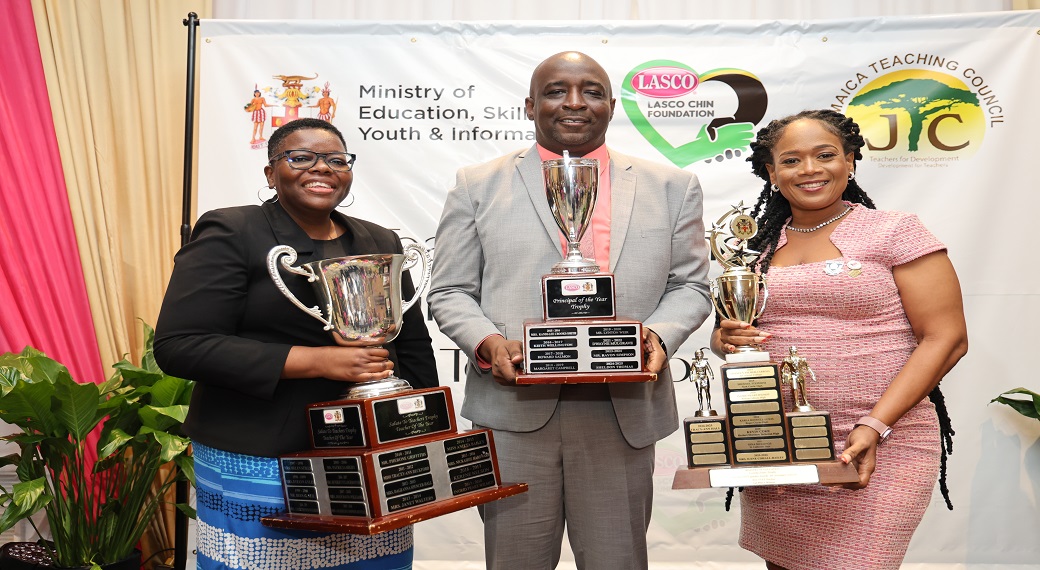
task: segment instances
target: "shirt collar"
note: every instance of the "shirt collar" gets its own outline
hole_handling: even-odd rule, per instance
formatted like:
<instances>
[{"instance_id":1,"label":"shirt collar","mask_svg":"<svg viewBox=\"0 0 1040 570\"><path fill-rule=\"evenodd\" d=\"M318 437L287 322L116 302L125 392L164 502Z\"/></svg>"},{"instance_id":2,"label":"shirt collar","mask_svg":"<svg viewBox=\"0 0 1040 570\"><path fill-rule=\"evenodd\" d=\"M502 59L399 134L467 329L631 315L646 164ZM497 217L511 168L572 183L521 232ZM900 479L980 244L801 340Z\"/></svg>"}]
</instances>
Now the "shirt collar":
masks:
<instances>
[{"instance_id":1,"label":"shirt collar","mask_svg":"<svg viewBox=\"0 0 1040 570\"><path fill-rule=\"evenodd\" d=\"M580 158L596 159L599 161L601 174L605 170L609 164L609 152L605 143L599 147ZM562 156L551 151L536 143L536 148L540 158L543 162L547 160L563 158Z\"/></svg>"}]
</instances>

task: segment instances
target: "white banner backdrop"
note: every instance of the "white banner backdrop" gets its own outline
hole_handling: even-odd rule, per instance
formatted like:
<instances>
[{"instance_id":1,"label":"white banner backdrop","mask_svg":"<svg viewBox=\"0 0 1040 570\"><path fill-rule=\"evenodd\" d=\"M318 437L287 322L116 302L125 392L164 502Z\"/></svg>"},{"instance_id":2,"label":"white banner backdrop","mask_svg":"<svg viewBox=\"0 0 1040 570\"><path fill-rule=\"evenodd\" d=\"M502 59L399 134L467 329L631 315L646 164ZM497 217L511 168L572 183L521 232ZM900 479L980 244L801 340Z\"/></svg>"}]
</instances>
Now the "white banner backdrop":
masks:
<instances>
[{"instance_id":1,"label":"white banner backdrop","mask_svg":"<svg viewBox=\"0 0 1040 570\"><path fill-rule=\"evenodd\" d=\"M948 474L955 510L947 511L938 492L907 554L908 567L933 568L1034 567L1039 558L1040 426L989 400L1016 386L1040 387L1027 354L1033 344L1029 327L1040 319L1037 278L1029 249L1039 199L1035 181L1035 130L1040 123L1035 94L1040 91L1040 11L953 16L814 21L588 22L573 25L511 22L203 21L200 29L201 79L198 210L259 202L271 195L264 178L266 141L253 141L255 105L264 104L263 139L282 121L328 111L358 157L349 214L398 230L402 238L432 245L440 210L457 168L533 144L533 127L522 112L531 71L544 57L565 50L584 51L599 61L611 76L617 107L607 138L612 149L697 172L705 192L705 219L709 224L739 200L754 201L762 187L745 162L748 141L768 120L809 108L830 107L857 117L870 144L856 174L880 208L915 212L947 245L963 286L971 346L969 353L942 383L957 434ZM672 491L673 471L686 462L681 436L674 434L657 445L654 513L649 533L651 567L735 568L757 559L736 547L740 508L724 511L722 490ZM482 529L474 509L419 524L416 530L416 568L462 567L458 561L483 561ZM695 390L687 382L693 351L707 342L711 323L699 329L672 359L681 418L696 409ZM461 406L465 359L431 322L440 376Z\"/></svg>"}]
</instances>

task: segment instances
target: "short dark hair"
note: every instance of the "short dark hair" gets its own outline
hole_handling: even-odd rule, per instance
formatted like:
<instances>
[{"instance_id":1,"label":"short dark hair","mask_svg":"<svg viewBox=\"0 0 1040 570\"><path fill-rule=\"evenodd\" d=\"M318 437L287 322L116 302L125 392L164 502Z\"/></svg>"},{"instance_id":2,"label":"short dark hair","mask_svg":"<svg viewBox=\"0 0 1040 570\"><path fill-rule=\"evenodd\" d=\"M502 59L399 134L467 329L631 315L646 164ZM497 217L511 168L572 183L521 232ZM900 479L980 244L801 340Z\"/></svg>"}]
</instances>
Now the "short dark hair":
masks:
<instances>
[{"instance_id":1,"label":"short dark hair","mask_svg":"<svg viewBox=\"0 0 1040 570\"><path fill-rule=\"evenodd\" d=\"M276 130L270 137L268 141L268 159L272 159L283 151L282 147L284 143L284 139L293 133L302 130L314 129L327 131L334 134L343 144L345 150L347 147L344 137L339 129L327 121L314 118L300 118L284 124Z\"/></svg>"}]
</instances>

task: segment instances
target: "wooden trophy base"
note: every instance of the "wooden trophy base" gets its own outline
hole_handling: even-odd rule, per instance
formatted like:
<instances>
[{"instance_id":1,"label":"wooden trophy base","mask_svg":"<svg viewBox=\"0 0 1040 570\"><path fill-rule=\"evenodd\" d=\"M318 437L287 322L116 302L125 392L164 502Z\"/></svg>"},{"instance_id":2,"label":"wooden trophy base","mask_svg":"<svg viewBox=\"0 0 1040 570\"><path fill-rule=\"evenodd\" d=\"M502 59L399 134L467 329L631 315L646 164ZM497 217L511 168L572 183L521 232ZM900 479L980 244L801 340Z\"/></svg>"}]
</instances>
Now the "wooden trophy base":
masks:
<instances>
[{"instance_id":1,"label":"wooden trophy base","mask_svg":"<svg viewBox=\"0 0 1040 570\"><path fill-rule=\"evenodd\" d=\"M433 435L410 441L400 442L398 447L365 450L327 449L298 452L279 457L286 513L261 519L263 525L367 534L389 530L524 491L527 485L507 484L501 481L492 432L486 428L448 435Z\"/></svg>"},{"instance_id":2,"label":"wooden trophy base","mask_svg":"<svg viewBox=\"0 0 1040 570\"><path fill-rule=\"evenodd\" d=\"M830 414L822 411L800 412L785 412L779 367L769 361L768 352L747 352L727 356L727 362L721 368L726 408L726 416L690 417L683 423L689 467L676 470L672 489L688 489L809 484L836 485L859 482L859 476L854 466L837 460L834 453ZM729 464L710 464L724 462L729 453Z\"/></svg>"},{"instance_id":3,"label":"wooden trophy base","mask_svg":"<svg viewBox=\"0 0 1040 570\"><path fill-rule=\"evenodd\" d=\"M739 467L726 466L710 467L682 468L677 470L673 479L672 489L695 489L802 484L836 485L859 482L859 477L854 465L835 461L774 465L759 465Z\"/></svg>"},{"instance_id":4,"label":"wooden trophy base","mask_svg":"<svg viewBox=\"0 0 1040 570\"><path fill-rule=\"evenodd\" d=\"M442 501L429 505L370 519L364 519L323 515L282 514L264 517L260 520L264 526L287 529L369 535L390 531L453 512L522 493L528 490L527 483L504 483L497 487Z\"/></svg>"},{"instance_id":5,"label":"wooden trophy base","mask_svg":"<svg viewBox=\"0 0 1040 570\"><path fill-rule=\"evenodd\" d=\"M516 384L521 385L552 384L579 384L633 382L651 382L657 380L657 374L648 372L640 372L636 373L581 373L559 374L517 374Z\"/></svg>"}]
</instances>

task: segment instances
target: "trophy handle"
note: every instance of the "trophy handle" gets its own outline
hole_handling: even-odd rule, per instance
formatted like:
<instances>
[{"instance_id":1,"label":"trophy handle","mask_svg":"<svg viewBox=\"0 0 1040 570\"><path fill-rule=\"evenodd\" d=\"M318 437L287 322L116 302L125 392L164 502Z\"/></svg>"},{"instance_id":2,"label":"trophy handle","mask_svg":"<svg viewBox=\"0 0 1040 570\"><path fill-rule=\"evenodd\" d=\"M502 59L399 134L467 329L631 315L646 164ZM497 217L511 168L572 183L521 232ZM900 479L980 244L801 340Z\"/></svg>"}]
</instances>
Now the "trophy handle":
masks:
<instances>
[{"instance_id":1,"label":"trophy handle","mask_svg":"<svg viewBox=\"0 0 1040 570\"><path fill-rule=\"evenodd\" d=\"M407 270L421 262L422 266L422 271L419 282L415 286L415 292L412 298L402 303L402 314L407 311L420 297L422 293L430 282L432 267L429 250L417 243L410 243L402 249L405 256L405 261L401 270Z\"/></svg>"},{"instance_id":2,"label":"trophy handle","mask_svg":"<svg viewBox=\"0 0 1040 570\"><path fill-rule=\"evenodd\" d=\"M763 297L761 305L755 317L756 320L762 315L765 310L769 294L768 289L766 285L766 279L764 275L761 275L759 281L759 288L763 293Z\"/></svg>"},{"instance_id":3,"label":"trophy handle","mask_svg":"<svg viewBox=\"0 0 1040 570\"><path fill-rule=\"evenodd\" d=\"M728 318L725 312L722 308L718 299L719 295L718 287L715 279L711 279L709 285L710 283L710 295L712 303L717 313L723 318Z\"/></svg>"},{"instance_id":4,"label":"trophy handle","mask_svg":"<svg viewBox=\"0 0 1040 570\"><path fill-rule=\"evenodd\" d=\"M297 259L297 253L295 249L286 245L278 245L270 250L267 257L267 265L269 273L278 290L297 307L325 325L324 330L328 331L334 328L330 320L324 318L318 306L309 308L299 301L285 284L278 269L279 258L283 257L280 261L282 267L291 273L306 277L310 283L318 280L317 275L307 268L299 268L291 266Z\"/></svg>"}]
</instances>

